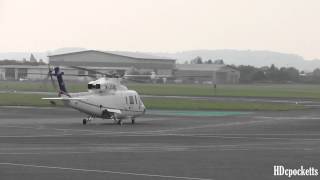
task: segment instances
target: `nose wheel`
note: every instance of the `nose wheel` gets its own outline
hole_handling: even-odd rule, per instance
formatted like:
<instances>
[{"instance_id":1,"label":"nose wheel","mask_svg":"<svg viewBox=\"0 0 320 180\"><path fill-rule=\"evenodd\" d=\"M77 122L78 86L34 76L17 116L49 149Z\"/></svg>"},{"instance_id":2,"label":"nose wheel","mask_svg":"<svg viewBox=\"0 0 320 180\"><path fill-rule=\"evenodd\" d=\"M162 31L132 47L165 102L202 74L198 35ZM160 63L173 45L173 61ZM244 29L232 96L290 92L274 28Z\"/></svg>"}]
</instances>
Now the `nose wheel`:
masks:
<instances>
[{"instance_id":1,"label":"nose wheel","mask_svg":"<svg viewBox=\"0 0 320 180\"><path fill-rule=\"evenodd\" d=\"M118 125L122 126L123 124L123 123L122 119L119 119L118 121Z\"/></svg>"},{"instance_id":2,"label":"nose wheel","mask_svg":"<svg viewBox=\"0 0 320 180\"><path fill-rule=\"evenodd\" d=\"M114 121L116 123L121 126L122 124L123 126L123 122L122 119L118 119L116 115L117 114L113 114L112 118Z\"/></svg>"},{"instance_id":3,"label":"nose wheel","mask_svg":"<svg viewBox=\"0 0 320 180\"><path fill-rule=\"evenodd\" d=\"M84 125L85 125L89 122L93 120L93 116L89 116L88 118L84 118L82 122L83 124Z\"/></svg>"}]
</instances>

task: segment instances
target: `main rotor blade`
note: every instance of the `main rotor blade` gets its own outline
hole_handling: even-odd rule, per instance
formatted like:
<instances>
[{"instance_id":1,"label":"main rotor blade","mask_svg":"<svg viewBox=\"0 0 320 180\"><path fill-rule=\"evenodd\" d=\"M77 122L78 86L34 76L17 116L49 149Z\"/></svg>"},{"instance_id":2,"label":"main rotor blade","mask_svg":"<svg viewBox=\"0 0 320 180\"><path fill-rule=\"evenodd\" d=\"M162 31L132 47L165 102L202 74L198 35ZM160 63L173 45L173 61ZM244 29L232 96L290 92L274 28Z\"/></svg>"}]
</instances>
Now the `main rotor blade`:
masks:
<instances>
[{"instance_id":1,"label":"main rotor blade","mask_svg":"<svg viewBox=\"0 0 320 180\"><path fill-rule=\"evenodd\" d=\"M72 68L81 70L89 72L96 74L105 75L103 76L111 78L116 77L114 75L107 73L100 72L95 70L85 68L76 66L68 66Z\"/></svg>"},{"instance_id":2,"label":"main rotor blade","mask_svg":"<svg viewBox=\"0 0 320 180\"><path fill-rule=\"evenodd\" d=\"M88 77L92 77L96 78L96 77L92 75L78 74L63 74L63 76L78 76L82 77L83 76ZM29 73L27 74L38 75L46 75L47 80L48 79L50 75L49 76L49 72L48 74L38 73Z\"/></svg>"}]
</instances>

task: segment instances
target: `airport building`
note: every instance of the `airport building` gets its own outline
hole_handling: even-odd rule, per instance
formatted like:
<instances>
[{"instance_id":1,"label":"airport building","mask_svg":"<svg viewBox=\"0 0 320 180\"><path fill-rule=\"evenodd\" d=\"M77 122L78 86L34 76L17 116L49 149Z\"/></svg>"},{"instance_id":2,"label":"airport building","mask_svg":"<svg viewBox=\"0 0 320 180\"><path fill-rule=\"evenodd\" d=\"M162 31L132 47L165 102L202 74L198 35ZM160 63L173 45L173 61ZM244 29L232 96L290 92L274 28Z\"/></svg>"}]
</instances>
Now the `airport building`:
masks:
<instances>
[{"instance_id":1,"label":"airport building","mask_svg":"<svg viewBox=\"0 0 320 180\"><path fill-rule=\"evenodd\" d=\"M176 81L176 82L191 83L197 83L218 84L235 84L239 83L240 76L240 72L237 70L226 65L222 64L176 64L176 70L174 74Z\"/></svg>"},{"instance_id":2,"label":"airport building","mask_svg":"<svg viewBox=\"0 0 320 180\"><path fill-rule=\"evenodd\" d=\"M40 73L47 74L48 72L48 67L46 66L40 66L22 65L3 65L1 66L0 67L0 80L10 80L15 81L13 80L32 79L37 80L43 77L43 78L47 76L41 76Z\"/></svg>"},{"instance_id":3,"label":"airport building","mask_svg":"<svg viewBox=\"0 0 320 180\"><path fill-rule=\"evenodd\" d=\"M119 73L123 73L126 71L134 70L141 73L148 72L154 72L158 75L164 75L170 77L167 82L188 83L199 83L222 84L232 84L239 83L240 73L239 71L223 64L176 64L175 59L154 56L142 53L111 51L105 51L88 50L76 52L59 54L48 55L50 66L60 66L62 70L66 75L70 74L75 75L87 75L94 76L97 74L91 74L92 72L71 68L70 66L79 66L105 73L112 71L116 71ZM37 66L29 65L4 65L0 67L0 80L43 80L47 78L48 70L48 66L44 65ZM91 78L84 76L64 76L65 80L92 80Z\"/></svg>"}]
</instances>

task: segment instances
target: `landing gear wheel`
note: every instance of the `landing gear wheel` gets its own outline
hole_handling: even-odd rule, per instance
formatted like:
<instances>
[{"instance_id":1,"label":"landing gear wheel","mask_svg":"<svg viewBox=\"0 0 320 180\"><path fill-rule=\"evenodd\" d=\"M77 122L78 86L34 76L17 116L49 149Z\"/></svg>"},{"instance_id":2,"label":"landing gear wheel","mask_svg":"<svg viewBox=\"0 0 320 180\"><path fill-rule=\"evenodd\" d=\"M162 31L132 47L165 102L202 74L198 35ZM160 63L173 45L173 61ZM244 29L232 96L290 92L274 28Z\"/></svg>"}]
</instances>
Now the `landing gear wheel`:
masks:
<instances>
[{"instance_id":1,"label":"landing gear wheel","mask_svg":"<svg viewBox=\"0 0 320 180\"><path fill-rule=\"evenodd\" d=\"M114 121L114 123L118 123L118 122L115 116L112 117L112 118Z\"/></svg>"},{"instance_id":2,"label":"landing gear wheel","mask_svg":"<svg viewBox=\"0 0 320 180\"><path fill-rule=\"evenodd\" d=\"M133 117L131 120L132 124L135 124L135 119Z\"/></svg>"},{"instance_id":3,"label":"landing gear wheel","mask_svg":"<svg viewBox=\"0 0 320 180\"><path fill-rule=\"evenodd\" d=\"M87 120L85 119L83 119L83 125L86 125L87 124Z\"/></svg>"},{"instance_id":4,"label":"landing gear wheel","mask_svg":"<svg viewBox=\"0 0 320 180\"><path fill-rule=\"evenodd\" d=\"M120 126L124 124L123 123L121 119L120 120L119 118L118 123Z\"/></svg>"}]
</instances>

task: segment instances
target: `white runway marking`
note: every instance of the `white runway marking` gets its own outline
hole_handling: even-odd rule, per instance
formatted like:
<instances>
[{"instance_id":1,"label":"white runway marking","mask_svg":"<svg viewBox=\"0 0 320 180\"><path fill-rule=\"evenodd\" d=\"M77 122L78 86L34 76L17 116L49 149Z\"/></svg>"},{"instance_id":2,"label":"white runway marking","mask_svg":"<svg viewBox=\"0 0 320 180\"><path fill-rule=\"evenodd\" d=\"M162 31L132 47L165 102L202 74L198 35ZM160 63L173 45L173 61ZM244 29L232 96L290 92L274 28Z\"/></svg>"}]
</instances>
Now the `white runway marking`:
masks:
<instances>
[{"instance_id":1,"label":"white runway marking","mask_svg":"<svg viewBox=\"0 0 320 180\"><path fill-rule=\"evenodd\" d=\"M33 138L48 137L60 137L67 136L71 136L74 134L55 134L51 135L12 135L0 136L0 138Z\"/></svg>"},{"instance_id":2,"label":"white runway marking","mask_svg":"<svg viewBox=\"0 0 320 180\"><path fill-rule=\"evenodd\" d=\"M127 132L129 133L123 134L118 133L112 134L95 133L93 134L81 134L86 136L97 135L109 135L109 137L147 137L168 136L187 137L206 138L214 138L233 139L250 139L269 140L295 140L302 141L300 140L313 141L320 141L320 138L304 138L276 137L254 137L253 135L239 134L237 136L233 135L233 136L226 135L222 135L216 134L218 135L212 134L175 134L169 133L171 134L151 133L147 133L131 132L133 133ZM273 135L268 135L271 136Z\"/></svg>"},{"instance_id":3,"label":"white runway marking","mask_svg":"<svg viewBox=\"0 0 320 180\"><path fill-rule=\"evenodd\" d=\"M9 153L0 153L0 155L34 155L49 154L47 155L52 154L92 154L97 152L32 152L28 153L20 152L22 153L18 152L11 152Z\"/></svg>"},{"instance_id":4,"label":"white runway marking","mask_svg":"<svg viewBox=\"0 0 320 180\"><path fill-rule=\"evenodd\" d=\"M213 179L205 178L199 178L187 177L173 176L154 174L137 173L127 172L114 171L106 170L86 169L75 168L71 168L54 166L35 165L31 164L26 164L8 163L0 163L0 165L15 166L29 167L38 168L55 169L62 170L77 171L86 172L105 173L113 174L126 175L138 176L155 177L173 179L178 179L197 180L211 180Z\"/></svg>"},{"instance_id":5,"label":"white runway marking","mask_svg":"<svg viewBox=\"0 0 320 180\"><path fill-rule=\"evenodd\" d=\"M276 137L256 137L240 136L242 135L237 136L233 136L215 135L206 135L184 134L166 134L164 135L171 136L177 136L194 137L200 137L209 138L211 137L216 138L233 139L254 139L271 140L298 140L315 141L320 141L320 139L318 138L294 138Z\"/></svg>"},{"instance_id":6,"label":"white runway marking","mask_svg":"<svg viewBox=\"0 0 320 180\"><path fill-rule=\"evenodd\" d=\"M268 119L281 120L296 119L300 120L305 119L320 119L319 117L310 117L306 116L298 117L274 117L258 116L254 117L260 119L266 119L264 120L256 120L241 122L234 122L228 123L203 125L199 126L184 127L168 129L145 131L105 131L86 129L79 129L57 128L38 127L26 126L16 126L12 125L2 126L0 127L24 128L28 129L49 130L61 131L66 132L70 131L73 132L83 132L87 134L70 134L66 133L62 135L55 135L58 136L79 135L111 135L115 136L117 135L121 135L125 136L125 134L129 134L126 136L137 136L160 135L164 135L162 134L157 134L160 133L179 131L206 128L223 127L245 125L257 123L268 123L271 121L265 121ZM240 135L241 137L232 137L235 138L248 138L242 136L246 136L244 135ZM41 137L43 136L41 135L39 136L23 136L26 137ZM19 136L0 136L1 137L21 137ZM267 138L267 137L264 139L280 139L278 138ZM217 134L213 136L217 137ZM228 138L233 138L231 137L225 137ZM46 136L44 135L43 135L44 138ZM316 139L311 139L314 140L318 140ZM190 135L188 136L192 136L194 135ZM177 136L179 135L174 134ZM308 140L310 139L305 139Z\"/></svg>"},{"instance_id":7,"label":"white runway marking","mask_svg":"<svg viewBox=\"0 0 320 180\"><path fill-rule=\"evenodd\" d=\"M178 131L185 130L200 129L205 128L222 127L232 126L245 125L257 123L267 122L266 121L260 120L253 120L255 121L238 122L227 123L217 124L212 125L212 124L207 125L195 126L188 127L176 128L160 130L150 131L142 131L145 133L152 132L150 133L161 132L159 133L163 132Z\"/></svg>"},{"instance_id":8,"label":"white runway marking","mask_svg":"<svg viewBox=\"0 0 320 180\"><path fill-rule=\"evenodd\" d=\"M212 125L212 124L198 126L194 126L177 128L157 130L145 131L137 131L129 132L131 131L113 132L105 132L93 131L93 133L87 134L82 134L85 135L105 135L109 134L113 135L120 134L153 134L166 132L177 131L189 130L196 129L208 128L221 127L236 126L241 125L245 125L257 123L267 122L268 121L260 120L253 120L255 121L238 122L226 123L220 124L216 124Z\"/></svg>"},{"instance_id":9,"label":"white runway marking","mask_svg":"<svg viewBox=\"0 0 320 180\"><path fill-rule=\"evenodd\" d=\"M266 133L218 133L216 134L189 134L192 135L202 135L207 136L205 135L209 136L211 135L224 136L320 136L320 133L306 133L302 134L298 133L274 133L270 134Z\"/></svg>"},{"instance_id":10,"label":"white runway marking","mask_svg":"<svg viewBox=\"0 0 320 180\"><path fill-rule=\"evenodd\" d=\"M224 127L233 126L246 125L250 124L259 123L269 122L270 121L260 120L252 120L254 121L237 122L218 124L213 124L197 126L186 127L167 129L158 130L146 131L132 131L134 132L126 131L122 131L118 132L112 131L101 131L93 130L73 129L61 129L53 128L33 127L13 126L6 126L9 127L21 128L40 129L44 129L53 130L64 131L83 132L87 132L87 134L80 134L83 135L119 135L128 134L133 136L136 135L142 135L142 136L150 134L151 135L157 135L157 133L161 133L178 131L189 130L205 128ZM239 138L244 138L242 137L236 137Z\"/></svg>"},{"instance_id":11,"label":"white runway marking","mask_svg":"<svg viewBox=\"0 0 320 180\"><path fill-rule=\"evenodd\" d=\"M25 126L17 126L11 125L7 125L5 126L0 126L1 127L16 128L29 129L46 130L62 131L66 132L67 131L84 132L88 132L91 133L89 132L106 133L112 133L115 131L102 131L86 129L76 129L60 128L53 128L41 127Z\"/></svg>"},{"instance_id":12,"label":"white runway marking","mask_svg":"<svg viewBox=\"0 0 320 180\"><path fill-rule=\"evenodd\" d=\"M267 119L282 120L319 120L320 118L320 117L307 116L295 117L277 117L261 116L257 116L254 118L263 119Z\"/></svg>"}]
</instances>

